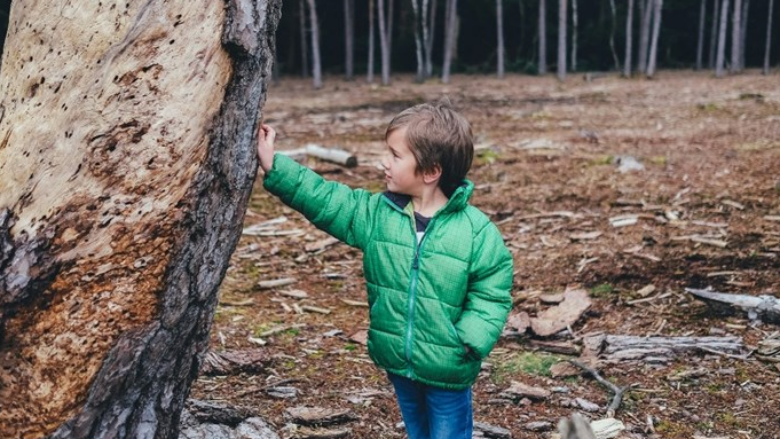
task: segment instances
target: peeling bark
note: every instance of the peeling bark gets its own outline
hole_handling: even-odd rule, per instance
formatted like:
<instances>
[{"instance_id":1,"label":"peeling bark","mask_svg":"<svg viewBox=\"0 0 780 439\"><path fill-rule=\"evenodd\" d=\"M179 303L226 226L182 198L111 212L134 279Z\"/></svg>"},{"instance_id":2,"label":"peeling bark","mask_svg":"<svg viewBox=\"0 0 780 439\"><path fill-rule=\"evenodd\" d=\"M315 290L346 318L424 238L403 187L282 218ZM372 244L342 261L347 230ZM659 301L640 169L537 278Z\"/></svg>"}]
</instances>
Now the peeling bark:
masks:
<instances>
[{"instance_id":1,"label":"peeling bark","mask_svg":"<svg viewBox=\"0 0 780 439\"><path fill-rule=\"evenodd\" d=\"M99 438L176 437L181 409L205 353L218 289L239 236L257 165L252 139L271 71L274 35L281 11L280 0L208 2L149 0L135 3L86 5L40 0L13 3L0 84L4 116L0 122L0 243L0 402L0 437Z\"/></svg>"}]
</instances>

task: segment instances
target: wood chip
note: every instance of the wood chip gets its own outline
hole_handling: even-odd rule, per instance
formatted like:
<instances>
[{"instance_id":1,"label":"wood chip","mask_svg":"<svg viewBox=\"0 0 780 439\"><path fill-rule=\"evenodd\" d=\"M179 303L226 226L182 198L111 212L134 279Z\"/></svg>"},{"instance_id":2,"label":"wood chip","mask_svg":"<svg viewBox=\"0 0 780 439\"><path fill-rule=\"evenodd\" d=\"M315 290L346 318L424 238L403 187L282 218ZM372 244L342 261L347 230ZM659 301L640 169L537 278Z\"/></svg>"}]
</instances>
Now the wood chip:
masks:
<instances>
[{"instance_id":1,"label":"wood chip","mask_svg":"<svg viewBox=\"0 0 780 439\"><path fill-rule=\"evenodd\" d=\"M544 400L550 397L551 393L550 391L542 388L532 386L516 381L512 381L510 387L501 392L502 397L509 399L518 400L523 398L527 398L535 400Z\"/></svg>"},{"instance_id":2,"label":"wood chip","mask_svg":"<svg viewBox=\"0 0 780 439\"><path fill-rule=\"evenodd\" d=\"M648 296L653 293L656 289L656 288L653 284L649 284L637 291L637 294L643 298Z\"/></svg>"},{"instance_id":3,"label":"wood chip","mask_svg":"<svg viewBox=\"0 0 780 439\"><path fill-rule=\"evenodd\" d=\"M771 221L780 221L780 216L774 215L767 215L763 217L764 220Z\"/></svg>"},{"instance_id":4,"label":"wood chip","mask_svg":"<svg viewBox=\"0 0 780 439\"><path fill-rule=\"evenodd\" d=\"M721 248L725 248L728 244L726 241L696 236L690 238L692 242L716 246Z\"/></svg>"},{"instance_id":5,"label":"wood chip","mask_svg":"<svg viewBox=\"0 0 780 439\"><path fill-rule=\"evenodd\" d=\"M722 204L733 207L739 210L744 210L745 206L735 201L726 199L727 200L722 200L721 203Z\"/></svg>"},{"instance_id":6,"label":"wood chip","mask_svg":"<svg viewBox=\"0 0 780 439\"><path fill-rule=\"evenodd\" d=\"M329 425L338 424L355 420L355 416L350 409L331 409L319 407L292 407L285 409L285 414L294 422L301 425Z\"/></svg>"},{"instance_id":7,"label":"wood chip","mask_svg":"<svg viewBox=\"0 0 780 439\"><path fill-rule=\"evenodd\" d=\"M539 296L539 298L542 303L549 304L557 304L563 301L564 299L564 293L557 293L553 294L543 294Z\"/></svg>"},{"instance_id":8,"label":"wood chip","mask_svg":"<svg viewBox=\"0 0 780 439\"><path fill-rule=\"evenodd\" d=\"M577 233L569 235L570 239L575 241L592 240L597 238L603 235L603 232L599 231L592 231L594 232L589 232Z\"/></svg>"},{"instance_id":9,"label":"wood chip","mask_svg":"<svg viewBox=\"0 0 780 439\"><path fill-rule=\"evenodd\" d=\"M550 336L574 324L592 304L592 302L588 295L587 291L580 289L566 291L564 294L565 300L559 305L548 309L539 314L536 318L531 319L531 327L534 333L540 336Z\"/></svg>"},{"instance_id":10,"label":"wood chip","mask_svg":"<svg viewBox=\"0 0 780 439\"><path fill-rule=\"evenodd\" d=\"M279 291L278 293L285 296L298 299L304 299L309 297L308 293L304 291L300 290L286 290L282 291Z\"/></svg>"},{"instance_id":11,"label":"wood chip","mask_svg":"<svg viewBox=\"0 0 780 439\"><path fill-rule=\"evenodd\" d=\"M314 428L302 427L297 429L293 437L297 439L335 439L347 437L351 434L352 430L349 428L327 429L323 428Z\"/></svg>"},{"instance_id":12,"label":"wood chip","mask_svg":"<svg viewBox=\"0 0 780 439\"><path fill-rule=\"evenodd\" d=\"M506 327L512 329L520 334L524 334L530 325L530 317L527 312L520 312L516 313L514 312L509 315L507 320Z\"/></svg>"},{"instance_id":13,"label":"wood chip","mask_svg":"<svg viewBox=\"0 0 780 439\"><path fill-rule=\"evenodd\" d=\"M251 299L238 300L224 299L220 299L219 303L220 305L229 306L249 306L254 304L254 300L250 298Z\"/></svg>"},{"instance_id":14,"label":"wood chip","mask_svg":"<svg viewBox=\"0 0 780 439\"><path fill-rule=\"evenodd\" d=\"M261 289L271 289L289 285L296 283L298 279L290 278L283 278L279 279L258 282L257 286Z\"/></svg>"},{"instance_id":15,"label":"wood chip","mask_svg":"<svg viewBox=\"0 0 780 439\"><path fill-rule=\"evenodd\" d=\"M341 299L342 302L348 305L353 306L359 307L363 307L367 308L368 307L368 303L364 301L358 301L347 299Z\"/></svg>"},{"instance_id":16,"label":"wood chip","mask_svg":"<svg viewBox=\"0 0 780 439\"><path fill-rule=\"evenodd\" d=\"M331 310L326 308L319 307L310 305L304 305L300 308L304 311L313 312L322 314L326 314L326 315L331 313Z\"/></svg>"},{"instance_id":17,"label":"wood chip","mask_svg":"<svg viewBox=\"0 0 780 439\"><path fill-rule=\"evenodd\" d=\"M551 341L531 340L530 342L531 346L544 351L566 355L579 355L581 351L580 347L568 342Z\"/></svg>"},{"instance_id":18,"label":"wood chip","mask_svg":"<svg viewBox=\"0 0 780 439\"><path fill-rule=\"evenodd\" d=\"M638 222L638 215L625 215L623 216L614 217L609 219L610 224L615 228L624 227L637 224Z\"/></svg>"},{"instance_id":19,"label":"wood chip","mask_svg":"<svg viewBox=\"0 0 780 439\"><path fill-rule=\"evenodd\" d=\"M306 252L315 252L323 250L340 242L337 238L329 237L328 238L312 243L305 245L304 248Z\"/></svg>"},{"instance_id":20,"label":"wood chip","mask_svg":"<svg viewBox=\"0 0 780 439\"><path fill-rule=\"evenodd\" d=\"M259 373L264 371L270 362L270 360L264 352L256 349L246 349L244 350L238 350L221 352L209 351L205 356L201 370L202 375L229 375L243 373Z\"/></svg>"}]
</instances>

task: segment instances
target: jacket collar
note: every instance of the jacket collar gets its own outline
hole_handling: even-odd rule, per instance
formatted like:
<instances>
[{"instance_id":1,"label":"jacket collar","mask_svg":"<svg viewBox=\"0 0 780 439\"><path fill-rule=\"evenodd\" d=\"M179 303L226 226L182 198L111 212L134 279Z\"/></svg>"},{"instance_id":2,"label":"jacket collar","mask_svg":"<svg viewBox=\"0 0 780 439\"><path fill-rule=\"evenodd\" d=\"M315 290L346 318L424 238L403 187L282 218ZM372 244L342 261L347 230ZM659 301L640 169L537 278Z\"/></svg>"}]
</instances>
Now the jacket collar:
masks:
<instances>
[{"instance_id":1,"label":"jacket collar","mask_svg":"<svg viewBox=\"0 0 780 439\"><path fill-rule=\"evenodd\" d=\"M452 213L464 209L467 205L470 198L473 192L474 184L469 180L464 180L462 184L457 188L449 198L444 207L437 212L437 214L444 213ZM404 194L397 193L389 191L385 191L383 194L386 198L400 209L404 210L411 201L411 196Z\"/></svg>"}]
</instances>

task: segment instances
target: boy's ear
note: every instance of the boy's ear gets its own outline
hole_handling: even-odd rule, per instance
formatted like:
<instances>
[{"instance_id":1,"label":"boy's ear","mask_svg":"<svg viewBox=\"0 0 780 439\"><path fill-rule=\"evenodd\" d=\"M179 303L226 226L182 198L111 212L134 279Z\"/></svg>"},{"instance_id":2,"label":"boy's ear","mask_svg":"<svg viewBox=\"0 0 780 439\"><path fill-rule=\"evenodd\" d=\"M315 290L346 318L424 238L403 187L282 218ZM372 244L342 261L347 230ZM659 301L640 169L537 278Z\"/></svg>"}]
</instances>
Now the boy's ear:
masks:
<instances>
[{"instance_id":1,"label":"boy's ear","mask_svg":"<svg viewBox=\"0 0 780 439\"><path fill-rule=\"evenodd\" d=\"M441 166L437 165L432 169L434 170L424 171L423 176L423 181L427 184L436 183L440 179L442 174L442 170Z\"/></svg>"}]
</instances>

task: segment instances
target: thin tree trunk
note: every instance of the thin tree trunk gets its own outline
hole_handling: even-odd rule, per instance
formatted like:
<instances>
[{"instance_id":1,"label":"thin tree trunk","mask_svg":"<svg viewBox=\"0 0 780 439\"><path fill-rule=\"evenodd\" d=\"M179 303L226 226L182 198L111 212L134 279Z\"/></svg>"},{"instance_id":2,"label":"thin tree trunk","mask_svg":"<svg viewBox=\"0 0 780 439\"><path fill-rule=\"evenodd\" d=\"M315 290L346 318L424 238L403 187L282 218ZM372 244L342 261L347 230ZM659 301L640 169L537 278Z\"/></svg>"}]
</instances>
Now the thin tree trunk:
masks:
<instances>
[{"instance_id":1,"label":"thin tree trunk","mask_svg":"<svg viewBox=\"0 0 780 439\"><path fill-rule=\"evenodd\" d=\"M577 8L578 4L578 0L572 0L572 37L571 60L571 70L575 73L577 70L577 54L578 20L578 12Z\"/></svg>"},{"instance_id":2,"label":"thin tree trunk","mask_svg":"<svg viewBox=\"0 0 780 439\"><path fill-rule=\"evenodd\" d=\"M616 51L614 39L616 29L617 25L617 17L616 8L614 0L610 0L611 16L611 27L610 38L609 42L611 51L615 65L615 69L619 72L621 69L619 59Z\"/></svg>"},{"instance_id":3,"label":"thin tree trunk","mask_svg":"<svg viewBox=\"0 0 780 439\"><path fill-rule=\"evenodd\" d=\"M374 79L374 65L375 43L375 30L374 26L375 20L374 21L375 0L368 0L369 33L368 48L367 71L367 83L373 83Z\"/></svg>"},{"instance_id":4,"label":"thin tree trunk","mask_svg":"<svg viewBox=\"0 0 780 439\"><path fill-rule=\"evenodd\" d=\"M663 0L655 0L652 41L648 63L647 76L650 78L654 76L657 62L657 56L658 42L660 35L660 30L663 4Z\"/></svg>"},{"instance_id":5,"label":"thin tree trunk","mask_svg":"<svg viewBox=\"0 0 780 439\"><path fill-rule=\"evenodd\" d=\"M344 6L345 34L345 78L351 81L354 77L354 0L343 0Z\"/></svg>"},{"instance_id":6,"label":"thin tree trunk","mask_svg":"<svg viewBox=\"0 0 780 439\"><path fill-rule=\"evenodd\" d=\"M566 63L567 23L567 0L559 0L559 7L558 16L559 20L558 25L558 42L557 65L557 77L559 81L565 81L567 69Z\"/></svg>"},{"instance_id":7,"label":"thin tree trunk","mask_svg":"<svg viewBox=\"0 0 780 439\"><path fill-rule=\"evenodd\" d=\"M206 351L221 282L238 241L257 166L254 138L271 72L276 29L281 13L281 1L176 0L126 3L121 8L93 7L53 0L13 2L0 77L3 140L0 161L0 438L177 438L181 412ZM88 40L84 29L99 36Z\"/></svg>"},{"instance_id":8,"label":"thin tree trunk","mask_svg":"<svg viewBox=\"0 0 780 439\"><path fill-rule=\"evenodd\" d=\"M639 55L638 64L638 71L643 74L647 72L647 65L650 34L650 28L653 11L654 0L642 0L643 4L642 19L640 27L640 38L638 54Z\"/></svg>"},{"instance_id":9,"label":"thin tree trunk","mask_svg":"<svg viewBox=\"0 0 780 439\"><path fill-rule=\"evenodd\" d=\"M729 0L723 0L721 7L720 18L720 22L718 44L716 64L716 77L722 77L724 73L725 53L726 41L728 22Z\"/></svg>"},{"instance_id":10,"label":"thin tree trunk","mask_svg":"<svg viewBox=\"0 0 780 439\"><path fill-rule=\"evenodd\" d=\"M421 22L422 21L420 10L419 0L411 0L414 18L414 32L415 50L417 65L415 81L421 84L424 80L425 70L424 66L423 43L420 33Z\"/></svg>"},{"instance_id":11,"label":"thin tree trunk","mask_svg":"<svg viewBox=\"0 0 780 439\"><path fill-rule=\"evenodd\" d=\"M422 5L422 17L421 22L423 34L421 35L423 36L422 41L421 48L423 56L422 63L422 75L423 79L428 77L426 66L426 60L429 58L427 50L428 44L428 40L430 39L429 18L428 16L430 4L429 0L423 0Z\"/></svg>"},{"instance_id":12,"label":"thin tree trunk","mask_svg":"<svg viewBox=\"0 0 780 439\"><path fill-rule=\"evenodd\" d=\"M319 31L318 19L315 0L307 0L309 8L310 14L311 39L312 49L312 67L313 85L315 89L320 89L322 86L322 78L320 54Z\"/></svg>"},{"instance_id":13,"label":"thin tree trunk","mask_svg":"<svg viewBox=\"0 0 780 439\"><path fill-rule=\"evenodd\" d=\"M633 34L633 22L634 0L628 0L628 8L626 22L626 41L624 65L624 70L623 74L625 78L631 77L632 56Z\"/></svg>"},{"instance_id":14,"label":"thin tree trunk","mask_svg":"<svg viewBox=\"0 0 780 439\"><path fill-rule=\"evenodd\" d=\"M768 75L770 71L770 56L771 46L772 24L773 6L774 0L769 0L768 8L767 23L766 37L765 48L765 53L763 67L762 72L764 75Z\"/></svg>"},{"instance_id":15,"label":"thin tree trunk","mask_svg":"<svg viewBox=\"0 0 780 439\"><path fill-rule=\"evenodd\" d=\"M704 33L706 14L706 0L700 0L700 15L698 37L697 45L696 64L695 68L697 71L702 69L703 54L704 42Z\"/></svg>"},{"instance_id":16,"label":"thin tree trunk","mask_svg":"<svg viewBox=\"0 0 780 439\"><path fill-rule=\"evenodd\" d=\"M730 73L736 73L740 71L740 50L741 20L742 5L741 0L735 0L734 4L732 20L732 34L731 57Z\"/></svg>"},{"instance_id":17,"label":"thin tree trunk","mask_svg":"<svg viewBox=\"0 0 780 439\"><path fill-rule=\"evenodd\" d=\"M442 72L442 83L449 83L450 79L450 71L454 50L456 34L457 8L457 0L448 0L446 33L445 42L443 67Z\"/></svg>"},{"instance_id":18,"label":"thin tree trunk","mask_svg":"<svg viewBox=\"0 0 780 439\"><path fill-rule=\"evenodd\" d=\"M393 37L395 9L394 3L395 4L394 0L388 0L387 23L387 29L388 51L388 56L392 56Z\"/></svg>"},{"instance_id":19,"label":"thin tree trunk","mask_svg":"<svg viewBox=\"0 0 780 439\"><path fill-rule=\"evenodd\" d=\"M713 0L713 16L711 28L710 42L708 62L709 69L715 69L716 63L716 58L718 37L719 17L719 0Z\"/></svg>"},{"instance_id":20,"label":"thin tree trunk","mask_svg":"<svg viewBox=\"0 0 780 439\"><path fill-rule=\"evenodd\" d=\"M436 26L436 14L438 6L438 0L431 0L431 5L429 27L429 38L425 41L426 47L426 77L431 77L433 74L433 70L432 53L434 45L435 34Z\"/></svg>"},{"instance_id":21,"label":"thin tree trunk","mask_svg":"<svg viewBox=\"0 0 780 439\"><path fill-rule=\"evenodd\" d=\"M539 0L539 21L538 25L539 33L539 55L538 72L541 76L547 73L547 55L546 32L546 0Z\"/></svg>"},{"instance_id":22,"label":"thin tree trunk","mask_svg":"<svg viewBox=\"0 0 780 439\"><path fill-rule=\"evenodd\" d=\"M306 32L307 27L306 24L306 17L305 0L299 0L299 8L301 48L302 66L302 75L304 78L308 78L309 74L308 58L309 58L308 42L308 38Z\"/></svg>"},{"instance_id":23,"label":"thin tree trunk","mask_svg":"<svg viewBox=\"0 0 780 439\"><path fill-rule=\"evenodd\" d=\"M745 69L746 41L748 25L748 17L750 0L743 0L743 4L741 20L740 41L740 62L739 67L741 71Z\"/></svg>"},{"instance_id":24,"label":"thin tree trunk","mask_svg":"<svg viewBox=\"0 0 780 439\"><path fill-rule=\"evenodd\" d=\"M390 54L388 36L385 18L385 7L384 0L378 0L377 8L378 12L380 43L381 67L382 85L390 85Z\"/></svg>"},{"instance_id":25,"label":"thin tree trunk","mask_svg":"<svg viewBox=\"0 0 780 439\"><path fill-rule=\"evenodd\" d=\"M497 35L497 74L498 78L503 78L505 73L504 59L505 51L504 46L503 23L503 15L502 0L496 0Z\"/></svg>"}]
</instances>

